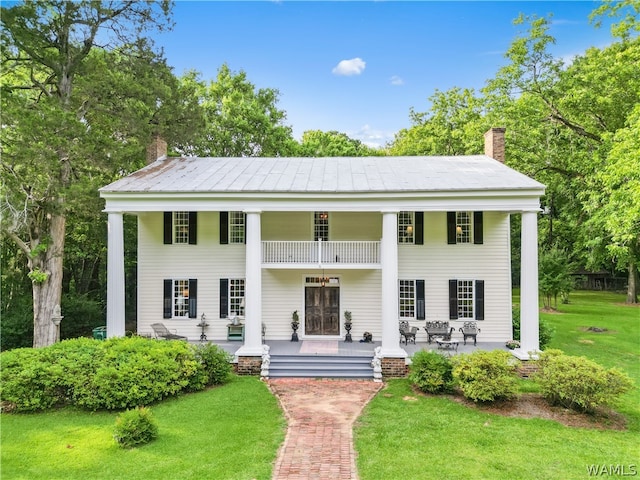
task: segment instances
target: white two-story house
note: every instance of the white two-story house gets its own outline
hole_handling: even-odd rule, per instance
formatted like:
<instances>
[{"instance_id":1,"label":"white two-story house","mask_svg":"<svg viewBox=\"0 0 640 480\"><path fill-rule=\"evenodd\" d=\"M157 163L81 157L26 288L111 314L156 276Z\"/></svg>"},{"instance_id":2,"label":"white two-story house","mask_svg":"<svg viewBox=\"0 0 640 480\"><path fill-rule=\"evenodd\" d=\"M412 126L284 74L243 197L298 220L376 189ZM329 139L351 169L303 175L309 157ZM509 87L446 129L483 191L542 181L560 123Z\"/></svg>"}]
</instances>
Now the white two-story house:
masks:
<instances>
[{"instance_id":1,"label":"white two-story house","mask_svg":"<svg viewBox=\"0 0 640 480\"><path fill-rule=\"evenodd\" d=\"M101 189L109 222L107 336L124 335L123 214L138 216L138 332L151 332L150 324L160 322L195 341L201 335L200 321L205 314L208 339L226 339L231 317L242 316L245 334L237 352L238 360L259 358L262 352L262 325L266 331L266 341L291 339L292 312L298 311L300 339L344 339L344 311L352 312L352 336L358 340L366 330L381 342L383 359L404 359L406 355L399 342L398 322L405 319L418 328L433 320L447 320L457 330L466 320L478 321L484 341L506 341L512 337L510 214L520 214L522 224L521 307L522 349L515 353L523 359L538 348L537 217L544 185L504 165L504 129L491 129L485 136L485 154L468 156L318 158L167 158L164 154L142 169ZM417 341L427 340L422 327Z\"/></svg>"}]
</instances>

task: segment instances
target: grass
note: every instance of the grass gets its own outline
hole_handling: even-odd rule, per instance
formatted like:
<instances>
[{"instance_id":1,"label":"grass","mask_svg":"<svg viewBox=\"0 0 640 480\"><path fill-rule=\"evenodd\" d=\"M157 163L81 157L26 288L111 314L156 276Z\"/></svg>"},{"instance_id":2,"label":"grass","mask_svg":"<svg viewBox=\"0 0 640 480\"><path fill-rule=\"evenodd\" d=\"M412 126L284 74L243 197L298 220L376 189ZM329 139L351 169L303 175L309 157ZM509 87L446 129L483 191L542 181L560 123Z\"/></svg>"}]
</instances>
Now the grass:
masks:
<instances>
[{"instance_id":1,"label":"grass","mask_svg":"<svg viewBox=\"0 0 640 480\"><path fill-rule=\"evenodd\" d=\"M469 408L442 397L428 397L416 394L406 379L394 380L367 406L354 431L360 479L364 480L411 479L565 479L587 479L589 465L606 465L639 466L638 441L640 430L640 308L623 305L624 296L607 293L577 292L571 295L569 304L559 306L559 313L542 315L556 329L550 348L559 348L572 355L583 355L605 366L621 368L633 378L636 388L622 398L617 410L627 416L627 431L608 431L566 427L550 420L507 418ZM186 395L151 406L159 425L158 440L139 448L123 451L112 438L116 412L89 413L73 409L65 409L30 415L2 414L1 455L2 478L20 480L101 480L165 478L170 479L270 479L278 448L284 439L285 421L277 402L263 383L252 377L235 377L231 383L199 393ZM536 391L536 385L529 381L520 381L520 391ZM597 333L586 331L589 326L605 327L607 332Z\"/></svg>"},{"instance_id":2,"label":"grass","mask_svg":"<svg viewBox=\"0 0 640 480\"><path fill-rule=\"evenodd\" d=\"M90 413L69 408L45 413L25 415L2 415L2 450L1 454L2 478L20 480L125 479L129 480L157 478L176 479L270 479L277 451L284 438L285 421L277 402L264 383L253 377L235 377L230 384L168 400L151 407L159 426L159 438L150 444L129 450L122 450L112 438L117 412Z\"/></svg>"},{"instance_id":3,"label":"grass","mask_svg":"<svg viewBox=\"0 0 640 480\"><path fill-rule=\"evenodd\" d=\"M550 348L559 348L568 354L585 356L607 367L617 366L633 377L636 387L622 398L616 409L627 417L628 430L622 431L570 428L550 420L508 418L468 408L443 397L428 397L416 394L406 379L390 381L387 386L366 408L354 432L360 478L364 480L405 478L436 479L570 479L588 478L588 465L622 465L629 471L632 464L637 469L639 460L638 441L640 429L640 377L639 367L640 308L622 305L625 297L616 294L585 292L571 294L570 304L559 306L559 312L542 315L556 329ZM521 381L521 391L536 391L536 385ZM605 327L608 332L596 333L586 331L589 326Z\"/></svg>"}]
</instances>

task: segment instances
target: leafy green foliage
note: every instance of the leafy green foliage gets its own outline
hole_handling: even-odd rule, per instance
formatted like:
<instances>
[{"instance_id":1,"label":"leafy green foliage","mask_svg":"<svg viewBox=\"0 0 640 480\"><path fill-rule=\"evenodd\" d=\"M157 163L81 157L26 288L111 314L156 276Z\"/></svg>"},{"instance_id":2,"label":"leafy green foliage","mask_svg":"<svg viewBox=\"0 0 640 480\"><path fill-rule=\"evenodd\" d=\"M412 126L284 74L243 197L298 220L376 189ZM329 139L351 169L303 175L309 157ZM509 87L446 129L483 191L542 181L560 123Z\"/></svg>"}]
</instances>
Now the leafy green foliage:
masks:
<instances>
[{"instance_id":1,"label":"leafy green foliage","mask_svg":"<svg viewBox=\"0 0 640 480\"><path fill-rule=\"evenodd\" d=\"M0 392L3 400L13 405L17 411L32 411L46 409L59 404L72 404L89 410L130 408L150 404L185 391L201 390L208 385L225 383L230 379L229 357L215 346L205 347L195 347L180 341L171 342L135 337L113 338L103 342L85 338L68 340L40 349L19 349L3 352L0 356L2 363L2 383Z\"/></svg>"},{"instance_id":2,"label":"leafy green foliage","mask_svg":"<svg viewBox=\"0 0 640 480\"><path fill-rule=\"evenodd\" d=\"M319 130L310 130L304 132L299 147L297 148L296 155L306 157L345 157L368 156L380 156L384 152L367 146L358 140L349 138L346 134L335 131L324 132Z\"/></svg>"},{"instance_id":3,"label":"leafy green foliage","mask_svg":"<svg viewBox=\"0 0 640 480\"><path fill-rule=\"evenodd\" d=\"M85 336L88 337L92 335L93 328L104 324L104 320L105 316L103 306L95 300L91 299L88 295L72 294L64 294L62 298L61 309L64 317L60 324L61 338L65 339Z\"/></svg>"},{"instance_id":4,"label":"leafy green foliage","mask_svg":"<svg viewBox=\"0 0 640 480\"><path fill-rule=\"evenodd\" d=\"M465 397L477 402L492 402L498 400L513 398L517 392L517 376L514 358L508 352L499 350L491 351L477 351L471 354L463 354L453 357L453 377Z\"/></svg>"},{"instance_id":5,"label":"leafy green foliage","mask_svg":"<svg viewBox=\"0 0 640 480\"><path fill-rule=\"evenodd\" d=\"M232 356L216 344L210 343L194 346L196 359L203 365L203 371L205 375L204 382L205 385L216 385L223 384L229 381L232 372L232 368L231 364Z\"/></svg>"},{"instance_id":6,"label":"leafy green foliage","mask_svg":"<svg viewBox=\"0 0 640 480\"><path fill-rule=\"evenodd\" d=\"M0 341L0 351L24 347L30 347L33 342L33 304L31 295L22 294L11 301L11 307L2 312L2 319Z\"/></svg>"},{"instance_id":7,"label":"leafy green foliage","mask_svg":"<svg viewBox=\"0 0 640 480\"><path fill-rule=\"evenodd\" d=\"M428 393L443 393L450 392L453 387L452 365L449 358L434 351L421 350L415 353L412 359L409 376L409 380L421 390Z\"/></svg>"},{"instance_id":8,"label":"leafy green foliage","mask_svg":"<svg viewBox=\"0 0 640 480\"><path fill-rule=\"evenodd\" d=\"M607 369L586 358L566 355L561 350L548 350L541 355L539 362L539 370L535 376L536 381L540 384L543 395L553 404L580 411L592 412L598 407L612 404L617 398L628 391L634 385L627 374L616 368Z\"/></svg>"},{"instance_id":9,"label":"leafy green foliage","mask_svg":"<svg viewBox=\"0 0 640 480\"><path fill-rule=\"evenodd\" d=\"M554 330L553 326L544 318L540 316L539 321L539 346L541 350L544 350L549 344L553 338ZM512 333L513 331L512 339L520 341L520 309L515 306L512 310Z\"/></svg>"},{"instance_id":10,"label":"leafy green foliage","mask_svg":"<svg viewBox=\"0 0 640 480\"><path fill-rule=\"evenodd\" d=\"M119 445L124 448L131 448L137 446L146 444L157 438L158 434L158 427L150 409L147 407L140 407L120 413L117 417L114 432L114 438Z\"/></svg>"},{"instance_id":11,"label":"leafy green foliage","mask_svg":"<svg viewBox=\"0 0 640 480\"><path fill-rule=\"evenodd\" d=\"M568 255L564 252L558 249L554 249L541 252L539 262L539 282L538 287L543 297L543 303L546 308L551 308L553 299L553 307L557 307L557 299L558 295L568 298L569 293L573 290L574 285L574 281L571 275L572 268L568 260Z\"/></svg>"}]
</instances>

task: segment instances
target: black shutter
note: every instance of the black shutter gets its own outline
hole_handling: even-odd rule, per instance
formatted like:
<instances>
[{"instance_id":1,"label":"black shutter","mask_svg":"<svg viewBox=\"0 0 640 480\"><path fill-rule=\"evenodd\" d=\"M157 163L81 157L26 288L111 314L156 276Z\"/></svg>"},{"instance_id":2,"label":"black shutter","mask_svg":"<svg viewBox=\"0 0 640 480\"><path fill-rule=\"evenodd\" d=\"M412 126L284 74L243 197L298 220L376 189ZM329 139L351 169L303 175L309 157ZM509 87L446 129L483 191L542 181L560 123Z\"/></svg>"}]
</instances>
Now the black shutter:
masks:
<instances>
[{"instance_id":1,"label":"black shutter","mask_svg":"<svg viewBox=\"0 0 640 480\"><path fill-rule=\"evenodd\" d=\"M484 320L484 280L475 280L475 320Z\"/></svg>"},{"instance_id":2,"label":"black shutter","mask_svg":"<svg viewBox=\"0 0 640 480\"><path fill-rule=\"evenodd\" d=\"M188 314L189 318L197 318L197 279L189 279L189 305Z\"/></svg>"},{"instance_id":3,"label":"black shutter","mask_svg":"<svg viewBox=\"0 0 640 480\"><path fill-rule=\"evenodd\" d=\"M425 280L416 280L416 320L425 320L426 316L425 309Z\"/></svg>"},{"instance_id":4,"label":"black shutter","mask_svg":"<svg viewBox=\"0 0 640 480\"><path fill-rule=\"evenodd\" d=\"M449 320L458 320L458 281L454 279L449 280Z\"/></svg>"},{"instance_id":5,"label":"black shutter","mask_svg":"<svg viewBox=\"0 0 640 480\"><path fill-rule=\"evenodd\" d=\"M164 244L172 244L173 236L173 230L172 226L173 214L172 212L164 212Z\"/></svg>"},{"instance_id":6,"label":"black shutter","mask_svg":"<svg viewBox=\"0 0 640 480\"><path fill-rule=\"evenodd\" d=\"M228 212L220 212L220 244L229 244L229 221Z\"/></svg>"},{"instance_id":7,"label":"black shutter","mask_svg":"<svg viewBox=\"0 0 640 480\"><path fill-rule=\"evenodd\" d=\"M417 245L424 245L424 212L415 212L414 215L415 228L414 229L414 243Z\"/></svg>"},{"instance_id":8,"label":"black shutter","mask_svg":"<svg viewBox=\"0 0 640 480\"><path fill-rule=\"evenodd\" d=\"M228 318L229 304L228 292L229 290L229 279L220 279L220 318Z\"/></svg>"},{"instance_id":9,"label":"black shutter","mask_svg":"<svg viewBox=\"0 0 640 480\"><path fill-rule=\"evenodd\" d=\"M188 243L192 245L197 245L197 212L189 212L189 229L188 236L189 234Z\"/></svg>"},{"instance_id":10,"label":"black shutter","mask_svg":"<svg viewBox=\"0 0 640 480\"><path fill-rule=\"evenodd\" d=\"M456 237L456 212L447 212L447 244L457 244Z\"/></svg>"},{"instance_id":11,"label":"black shutter","mask_svg":"<svg viewBox=\"0 0 640 480\"><path fill-rule=\"evenodd\" d=\"M163 298L163 318L172 318L172 299L173 281L170 279L164 279Z\"/></svg>"},{"instance_id":12,"label":"black shutter","mask_svg":"<svg viewBox=\"0 0 640 480\"><path fill-rule=\"evenodd\" d=\"M483 211L473 212L474 226L473 234L474 238L474 244L483 244Z\"/></svg>"}]
</instances>

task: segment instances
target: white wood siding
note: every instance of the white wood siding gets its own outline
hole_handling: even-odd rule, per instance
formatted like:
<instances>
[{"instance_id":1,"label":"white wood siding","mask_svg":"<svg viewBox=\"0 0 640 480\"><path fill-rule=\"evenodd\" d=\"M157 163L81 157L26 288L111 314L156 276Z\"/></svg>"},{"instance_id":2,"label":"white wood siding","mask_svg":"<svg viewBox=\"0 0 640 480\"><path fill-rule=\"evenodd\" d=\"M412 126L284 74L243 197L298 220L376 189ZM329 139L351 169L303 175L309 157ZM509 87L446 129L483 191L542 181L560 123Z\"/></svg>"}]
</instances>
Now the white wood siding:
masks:
<instances>
[{"instance_id":1,"label":"white wood siding","mask_svg":"<svg viewBox=\"0 0 640 480\"><path fill-rule=\"evenodd\" d=\"M509 215L505 213L491 212L484 212L484 241L483 245L465 244L447 245L446 212L437 212L424 214L425 236L423 245L399 245L399 279L405 280L418 279L425 280L426 321L451 321L450 326L456 328L456 337L462 337L458 330L464 322L449 320L448 283L449 279L468 280L485 280L485 320L477 322L481 332L478 338L482 341L505 341L511 338L511 286L509 232ZM426 342L426 334L423 328L425 321L411 321L412 325L421 327L417 340Z\"/></svg>"},{"instance_id":2,"label":"white wood siding","mask_svg":"<svg viewBox=\"0 0 640 480\"><path fill-rule=\"evenodd\" d=\"M201 332L197 325L203 312L209 325L206 334L210 340L226 339L227 319L221 319L219 313L219 282L221 278L245 278L245 244L219 245L219 212L199 212L197 245L163 245L163 212L139 213L138 222L138 332L151 333L150 323L160 322L191 339L198 339ZM511 338L511 286L509 248L509 214L496 212L484 212L484 245L448 245L446 235L446 212L425 212L424 217L424 245L399 245L399 279L425 279L426 320L448 320L448 279L485 280L485 320L479 322L481 341L503 341ZM301 321L300 336L304 339L304 277L322 275L322 270L262 270L263 321L267 326L267 339L286 339L291 337L290 317L294 310L299 310ZM342 324L344 311L351 310L353 318L352 338L357 342L365 331L371 332L375 341L381 339L381 270L325 270L324 275L340 277L341 338L345 335ZM312 238L313 212L264 212L262 216L263 240L308 240ZM381 235L381 213L342 213L330 212L330 240L379 240ZM163 319L163 279L198 279L197 318ZM411 322L421 328L417 341L425 341L424 320ZM457 332L462 322L451 321Z\"/></svg>"}]
</instances>

